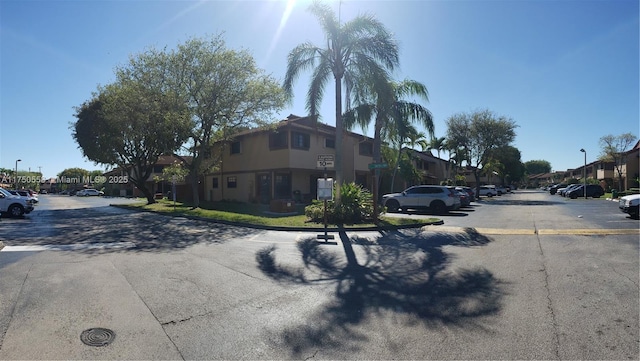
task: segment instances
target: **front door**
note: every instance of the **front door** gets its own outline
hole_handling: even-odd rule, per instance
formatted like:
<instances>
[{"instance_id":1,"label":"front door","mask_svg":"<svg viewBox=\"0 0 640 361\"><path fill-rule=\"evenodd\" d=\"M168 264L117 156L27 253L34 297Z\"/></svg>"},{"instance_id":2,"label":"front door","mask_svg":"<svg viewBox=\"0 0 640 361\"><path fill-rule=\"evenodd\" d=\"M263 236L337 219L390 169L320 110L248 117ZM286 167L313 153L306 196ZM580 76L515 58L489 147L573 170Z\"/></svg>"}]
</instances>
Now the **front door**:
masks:
<instances>
[{"instance_id":1,"label":"front door","mask_svg":"<svg viewBox=\"0 0 640 361\"><path fill-rule=\"evenodd\" d=\"M268 172L264 174L258 174L256 182L257 186L257 196L259 201L264 204L268 204L272 198L271 191L272 187L271 186L271 176Z\"/></svg>"}]
</instances>

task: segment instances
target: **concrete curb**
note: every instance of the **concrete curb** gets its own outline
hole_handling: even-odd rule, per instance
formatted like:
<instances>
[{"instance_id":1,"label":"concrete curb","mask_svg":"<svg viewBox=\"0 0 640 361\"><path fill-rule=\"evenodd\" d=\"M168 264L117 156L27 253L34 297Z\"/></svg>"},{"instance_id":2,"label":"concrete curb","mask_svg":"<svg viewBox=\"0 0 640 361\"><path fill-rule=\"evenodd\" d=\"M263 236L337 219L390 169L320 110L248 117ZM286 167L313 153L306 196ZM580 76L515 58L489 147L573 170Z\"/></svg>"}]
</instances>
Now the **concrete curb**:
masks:
<instances>
[{"instance_id":1,"label":"concrete curb","mask_svg":"<svg viewBox=\"0 0 640 361\"><path fill-rule=\"evenodd\" d=\"M249 223L215 220L203 217L184 215L175 215L177 216L189 219L203 221L220 224L264 230L298 232L324 232L325 228L323 227L297 227L275 226L258 225ZM441 220L434 222L424 222L415 224L394 226L362 227L328 227L326 232L334 232L347 231L352 232L375 231L388 231L404 229L419 228L430 225L441 225L445 223ZM160 213L142 209L134 209L116 204L111 204L110 206L126 209L133 211L153 213L158 215L173 216L170 214Z\"/></svg>"},{"instance_id":2,"label":"concrete curb","mask_svg":"<svg viewBox=\"0 0 640 361\"><path fill-rule=\"evenodd\" d=\"M4 245L2 241L0 241L0 249L1 251L4 247Z\"/></svg>"}]
</instances>

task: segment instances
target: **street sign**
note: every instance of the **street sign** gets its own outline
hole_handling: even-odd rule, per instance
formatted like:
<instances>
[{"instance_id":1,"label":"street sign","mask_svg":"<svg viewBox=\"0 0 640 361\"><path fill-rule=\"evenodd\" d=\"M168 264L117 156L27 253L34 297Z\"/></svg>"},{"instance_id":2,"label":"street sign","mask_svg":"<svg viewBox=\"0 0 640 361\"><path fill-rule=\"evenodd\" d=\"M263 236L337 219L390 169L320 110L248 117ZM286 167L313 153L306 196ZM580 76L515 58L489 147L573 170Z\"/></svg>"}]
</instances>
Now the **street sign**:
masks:
<instances>
[{"instance_id":1,"label":"street sign","mask_svg":"<svg viewBox=\"0 0 640 361\"><path fill-rule=\"evenodd\" d=\"M385 169L389 167L388 164L389 163L370 163L368 166L369 169Z\"/></svg>"},{"instance_id":2,"label":"street sign","mask_svg":"<svg viewBox=\"0 0 640 361\"><path fill-rule=\"evenodd\" d=\"M317 200L333 200L333 178L324 178L326 179L319 178L317 181Z\"/></svg>"},{"instance_id":3,"label":"street sign","mask_svg":"<svg viewBox=\"0 0 640 361\"><path fill-rule=\"evenodd\" d=\"M334 155L330 154L328 155L318 155L317 162L317 168L333 168L334 166L334 162L335 160Z\"/></svg>"}]
</instances>

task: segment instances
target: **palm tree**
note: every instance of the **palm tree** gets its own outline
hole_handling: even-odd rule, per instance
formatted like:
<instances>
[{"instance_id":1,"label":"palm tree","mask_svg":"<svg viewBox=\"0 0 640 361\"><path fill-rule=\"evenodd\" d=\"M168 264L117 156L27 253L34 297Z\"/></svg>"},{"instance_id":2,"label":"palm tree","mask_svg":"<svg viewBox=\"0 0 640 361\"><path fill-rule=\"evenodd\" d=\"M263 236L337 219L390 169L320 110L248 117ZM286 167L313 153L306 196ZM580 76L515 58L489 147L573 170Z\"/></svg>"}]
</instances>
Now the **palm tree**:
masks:
<instances>
[{"instance_id":1,"label":"palm tree","mask_svg":"<svg viewBox=\"0 0 640 361\"><path fill-rule=\"evenodd\" d=\"M408 119L405 119L398 128L394 143L396 144L397 148L397 155L396 166L393 173L391 183L391 190L393 193L395 178L398 170L402 155L402 150L406 144L412 148L426 139L424 134L418 131L417 130L414 125L409 122Z\"/></svg>"},{"instance_id":2,"label":"palm tree","mask_svg":"<svg viewBox=\"0 0 640 361\"><path fill-rule=\"evenodd\" d=\"M303 70L313 70L311 82L307 95L306 106L309 114L316 117L324 94L325 86L332 74L335 82L336 162L336 206L340 203L340 186L343 181L342 156L344 128L343 124L342 87L344 81L349 96L349 90L366 77L370 79L387 78L387 71L391 71L399 64L398 45L381 22L368 15L361 15L342 25L328 5L316 1L310 7L310 12L318 18L327 39L325 47L319 47L309 43L304 43L297 46L289 53L286 73L283 87L291 98L293 83ZM347 105L350 98L347 95Z\"/></svg>"},{"instance_id":3,"label":"palm tree","mask_svg":"<svg viewBox=\"0 0 640 361\"><path fill-rule=\"evenodd\" d=\"M440 159L441 155L441 151L446 150L447 148L447 141L445 137L435 138L437 137L432 137L430 141L428 142L428 146L429 150L436 150L438 158L438 167L440 171L440 174L444 175L444 171L442 169L442 162Z\"/></svg>"},{"instance_id":4,"label":"palm tree","mask_svg":"<svg viewBox=\"0 0 640 361\"><path fill-rule=\"evenodd\" d=\"M420 104L406 100L405 97L417 97L429 102L428 91L425 85L419 82L406 79L400 82L383 82L380 76L361 84L353 90L356 94L355 98L360 104L345 113L345 127L350 128L357 124L365 130L374 114L375 118L373 160L376 164L381 161L380 151L383 140L396 145L398 150L398 159L400 159L402 146L410 139L412 134L419 134L412 124L417 123L423 125L427 130L430 136L433 137L434 131L433 118L429 110Z\"/></svg>"},{"instance_id":5,"label":"palm tree","mask_svg":"<svg viewBox=\"0 0 640 361\"><path fill-rule=\"evenodd\" d=\"M438 157L439 159L441 155L441 151L446 150L446 139L447 138L443 137L438 138L432 137L429 143L429 148L437 151Z\"/></svg>"}]
</instances>

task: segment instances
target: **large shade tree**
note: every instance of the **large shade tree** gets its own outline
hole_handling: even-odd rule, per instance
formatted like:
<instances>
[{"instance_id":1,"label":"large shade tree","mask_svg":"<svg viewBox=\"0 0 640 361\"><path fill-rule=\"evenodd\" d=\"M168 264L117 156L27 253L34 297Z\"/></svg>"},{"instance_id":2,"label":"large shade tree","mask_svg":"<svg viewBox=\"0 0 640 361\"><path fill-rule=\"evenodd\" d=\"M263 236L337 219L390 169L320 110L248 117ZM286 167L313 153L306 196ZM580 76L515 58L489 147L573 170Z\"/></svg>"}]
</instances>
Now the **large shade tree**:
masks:
<instances>
[{"instance_id":1,"label":"large shade tree","mask_svg":"<svg viewBox=\"0 0 640 361\"><path fill-rule=\"evenodd\" d=\"M614 163L614 167L616 171L616 177L618 181L618 186L620 190L624 190L623 171L623 164L626 160L624 154L637 140L636 136L631 133L625 133L617 136L611 135L607 135L600 138L600 143L601 149L600 160L606 161Z\"/></svg>"},{"instance_id":2,"label":"large shade tree","mask_svg":"<svg viewBox=\"0 0 640 361\"><path fill-rule=\"evenodd\" d=\"M344 83L346 90L345 94L350 94L350 89L366 79L388 79L387 73L399 65L398 45L382 23L370 15L361 15L343 24L332 9L327 5L316 1L310 7L310 11L319 21L326 39L325 46L317 46L308 42L298 45L289 53L286 73L283 87L291 98L294 82L303 71L312 70L312 75L310 85L307 93L306 106L310 115L317 116L327 83L333 78L335 89L336 158L335 164L337 195L341 195L339 189L344 178L342 165L344 124L343 119L342 88ZM347 95L347 108L349 108L349 99ZM339 197L335 203L340 204Z\"/></svg>"},{"instance_id":3,"label":"large shade tree","mask_svg":"<svg viewBox=\"0 0 640 361\"><path fill-rule=\"evenodd\" d=\"M151 76L144 78L134 79L124 76L120 73L116 82L100 88L93 98L76 108L76 121L72 126L72 135L85 156L96 163L108 165L116 165L128 171L129 179L144 195L149 203L155 203L154 190L149 188L147 182L160 155L170 153L176 150L186 141L190 127L190 119L185 107L176 94L161 91L163 79Z\"/></svg>"},{"instance_id":4,"label":"large shade tree","mask_svg":"<svg viewBox=\"0 0 640 361\"><path fill-rule=\"evenodd\" d=\"M527 174L532 175L546 173L550 173L552 169L550 162L545 160L531 160L524 163L525 169Z\"/></svg>"},{"instance_id":5,"label":"large shade tree","mask_svg":"<svg viewBox=\"0 0 640 361\"><path fill-rule=\"evenodd\" d=\"M201 175L219 165L221 152L213 152L214 145L222 145L230 141L239 130L272 122L274 112L281 110L285 102L285 95L278 81L258 68L253 57L248 51L228 49L221 34L210 38L193 38L179 45L173 50L164 50L151 49L131 64L129 71L131 77L144 77L147 73L160 74L167 80L167 90L178 95L182 103L186 105L189 116L192 121L187 140L177 155L188 170L193 196L193 207L198 207L200 203L199 186Z\"/></svg>"},{"instance_id":6,"label":"large shade tree","mask_svg":"<svg viewBox=\"0 0 640 361\"><path fill-rule=\"evenodd\" d=\"M504 185L509 185L515 182L519 182L524 177L526 170L525 166L521 160L521 154L519 150L512 146L508 145L497 148L490 153L490 158L496 166L492 171L496 172L503 186ZM483 167L484 170L487 167Z\"/></svg>"},{"instance_id":7,"label":"large shade tree","mask_svg":"<svg viewBox=\"0 0 640 361\"><path fill-rule=\"evenodd\" d=\"M466 159L467 165L471 166L476 183L476 188L477 194L479 194L480 179L480 172L483 166L490 162L492 154L498 148L510 145L515 140L516 132L515 134L516 123L511 119L505 116L500 116L489 110L485 109L476 111L472 113L461 113L455 114L447 119L447 135L450 145L460 150L461 153L466 155Z\"/></svg>"}]
</instances>

